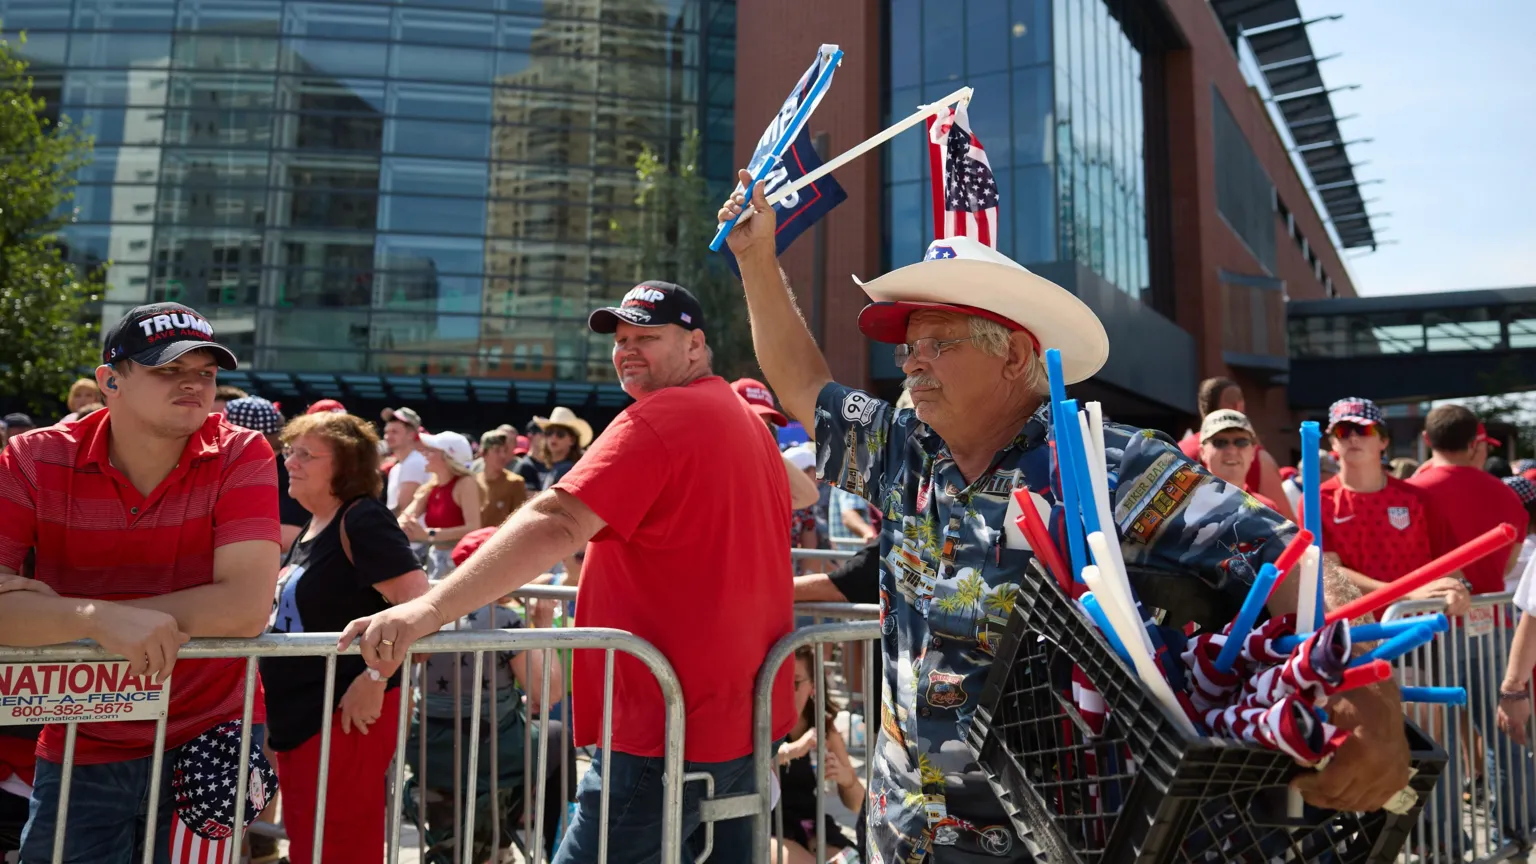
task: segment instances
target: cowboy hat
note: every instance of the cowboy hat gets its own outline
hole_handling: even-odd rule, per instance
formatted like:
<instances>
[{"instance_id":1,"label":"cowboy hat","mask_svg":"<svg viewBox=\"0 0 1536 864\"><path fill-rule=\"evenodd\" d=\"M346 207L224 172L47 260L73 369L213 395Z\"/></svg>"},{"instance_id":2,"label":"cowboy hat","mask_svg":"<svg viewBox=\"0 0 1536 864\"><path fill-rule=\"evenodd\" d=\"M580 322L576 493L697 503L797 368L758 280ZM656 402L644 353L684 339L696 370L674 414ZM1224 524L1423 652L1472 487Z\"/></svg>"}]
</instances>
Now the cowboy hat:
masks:
<instances>
[{"instance_id":1,"label":"cowboy hat","mask_svg":"<svg viewBox=\"0 0 1536 864\"><path fill-rule=\"evenodd\" d=\"M593 431L591 426L585 421L581 419L569 408L562 406L557 406L552 411L549 417L536 417L532 420L541 430L545 431L552 426L559 426L571 430L576 436L579 446L584 449L589 446L593 438Z\"/></svg>"},{"instance_id":2,"label":"cowboy hat","mask_svg":"<svg viewBox=\"0 0 1536 864\"><path fill-rule=\"evenodd\" d=\"M875 341L896 344L906 341L907 319L914 313L929 308L985 317L1014 331L1024 330L1032 336L1040 353L1052 348L1061 350L1065 385L1087 380L1102 368L1109 354L1108 336L1095 313L1075 295L1030 271L994 249L966 236L933 241L921 262L897 269L868 282L853 279L873 301L861 311L858 321L861 332Z\"/></svg>"}]
</instances>

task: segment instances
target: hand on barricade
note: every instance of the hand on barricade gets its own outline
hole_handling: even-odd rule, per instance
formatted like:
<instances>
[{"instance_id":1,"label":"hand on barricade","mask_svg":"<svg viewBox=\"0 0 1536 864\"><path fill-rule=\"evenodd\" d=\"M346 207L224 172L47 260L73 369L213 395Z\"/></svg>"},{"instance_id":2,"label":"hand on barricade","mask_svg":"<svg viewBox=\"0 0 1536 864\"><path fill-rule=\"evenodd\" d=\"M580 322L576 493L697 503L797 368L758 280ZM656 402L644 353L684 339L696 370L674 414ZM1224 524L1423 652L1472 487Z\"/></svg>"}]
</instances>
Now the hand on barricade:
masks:
<instances>
[{"instance_id":1,"label":"hand on barricade","mask_svg":"<svg viewBox=\"0 0 1536 864\"><path fill-rule=\"evenodd\" d=\"M817 734L815 728L809 730L796 741L781 743L778 750L778 764L785 765L795 759L803 757L815 749Z\"/></svg>"},{"instance_id":2,"label":"hand on barricade","mask_svg":"<svg viewBox=\"0 0 1536 864\"><path fill-rule=\"evenodd\" d=\"M171 674L179 648L191 638L181 630L175 618L164 612L101 601L92 605L89 615L89 636L110 653L122 655L130 664L130 673L137 675L149 675L161 682Z\"/></svg>"},{"instance_id":3,"label":"hand on barricade","mask_svg":"<svg viewBox=\"0 0 1536 864\"><path fill-rule=\"evenodd\" d=\"M1527 737L1527 729L1531 715L1531 700L1527 698L1516 700L1502 700L1498 706L1497 725L1501 732L1507 735L1516 743L1522 746L1528 746Z\"/></svg>"},{"instance_id":4,"label":"hand on barricade","mask_svg":"<svg viewBox=\"0 0 1536 864\"><path fill-rule=\"evenodd\" d=\"M422 598L417 598L372 616L356 619L349 624L338 640L338 651L344 651L356 640L365 663L385 675L391 675L403 661L407 647L419 639L438 631L444 624L434 607Z\"/></svg>"},{"instance_id":5,"label":"hand on barricade","mask_svg":"<svg viewBox=\"0 0 1536 864\"><path fill-rule=\"evenodd\" d=\"M37 579L29 578L13 574L0 574L0 594L16 591L29 591L49 596L57 596L56 592L50 587Z\"/></svg>"},{"instance_id":6,"label":"hand on barricade","mask_svg":"<svg viewBox=\"0 0 1536 864\"><path fill-rule=\"evenodd\" d=\"M339 704L338 709L340 713L343 732L349 732L355 729L362 734L367 735L370 725L377 721L381 715L387 682L376 682L363 675L359 675L351 683Z\"/></svg>"},{"instance_id":7,"label":"hand on barricade","mask_svg":"<svg viewBox=\"0 0 1536 864\"><path fill-rule=\"evenodd\" d=\"M1334 697L1328 704L1331 722L1353 732L1321 772L1303 774L1292 785L1310 805L1326 809L1357 812L1377 811L1406 786L1411 778L1410 766L1411 756L1403 726L1402 709L1395 690L1376 685L1351 691L1345 696Z\"/></svg>"},{"instance_id":8,"label":"hand on barricade","mask_svg":"<svg viewBox=\"0 0 1536 864\"><path fill-rule=\"evenodd\" d=\"M1470 595L1466 588L1458 579L1446 577L1431 582L1409 594L1408 597L1414 599L1440 599L1446 603L1446 614L1453 616L1463 616L1470 612Z\"/></svg>"},{"instance_id":9,"label":"hand on barricade","mask_svg":"<svg viewBox=\"0 0 1536 864\"><path fill-rule=\"evenodd\" d=\"M553 626L555 612L560 601L552 599L536 599L527 600L526 609L529 626L535 628L549 628Z\"/></svg>"},{"instance_id":10,"label":"hand on barricade","mask_svg":"<svg viewBox=\"0 0 1536 864\"><path fill-rule=\"evenodd\" d=\"M728 247L738 257L759 247L766 247L770 253L775 251L776 214L766 200L764 183L752 184L751 174L745 170L739 170L738 177L740 184L750 190L752 207L757 211L741 218L727 237ZM746 209L746 193L735 193L725 201L717 215L722 224Z\"/></svg>"}]
</instances>

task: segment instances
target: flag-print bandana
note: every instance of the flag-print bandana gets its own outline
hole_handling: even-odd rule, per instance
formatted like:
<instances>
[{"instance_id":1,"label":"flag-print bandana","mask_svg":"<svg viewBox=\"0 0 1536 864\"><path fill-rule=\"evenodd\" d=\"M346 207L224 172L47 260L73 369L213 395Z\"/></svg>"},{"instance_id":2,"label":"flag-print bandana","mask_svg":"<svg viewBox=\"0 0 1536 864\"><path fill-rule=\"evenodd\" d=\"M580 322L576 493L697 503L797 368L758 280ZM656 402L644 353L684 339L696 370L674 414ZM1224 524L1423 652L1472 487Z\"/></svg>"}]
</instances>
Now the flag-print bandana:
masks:
<instances>
[{"instance_id":1,"label":"flag-print bandana","mask_svg":"<svg viewBox=\"0 0 1536 864\"><path fill-rule=\"evenodd\" d=\"M173 828L172 849L174 862L224 861L221 850L233 832L233 814L236 800L241 732L241 723L237 720L215 726L181 747L175 758L172 781L177 820ZM247 783L242 828L250 823L268 804L278 788L275 772L259 747L253 741L249 750Z\"/></svg>"}]
</instances>

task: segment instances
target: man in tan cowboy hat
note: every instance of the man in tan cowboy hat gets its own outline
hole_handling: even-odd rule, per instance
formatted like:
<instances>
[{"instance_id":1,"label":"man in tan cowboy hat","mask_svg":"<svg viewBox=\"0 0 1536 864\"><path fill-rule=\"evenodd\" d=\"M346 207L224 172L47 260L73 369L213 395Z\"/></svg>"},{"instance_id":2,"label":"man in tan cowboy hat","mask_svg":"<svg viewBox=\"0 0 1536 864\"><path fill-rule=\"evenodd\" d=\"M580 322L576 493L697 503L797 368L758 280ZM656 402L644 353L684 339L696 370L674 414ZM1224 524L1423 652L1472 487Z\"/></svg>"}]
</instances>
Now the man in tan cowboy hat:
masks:
<instances>
[{"instance_id":1,"label":"man in tan cowboy hat","mask_svg":"<svg viewBox=\"0 0 1536 864\"><path fill-rule=\"evenodd\" d=\"M752 213L727 237L741 269L757 358L786 412L814 430L820 477L877 504L886 515L880 539L885 695L870 797L870 843L880 860L962 862L1030 858L963 742L991 663L996 610L1010 608L1031 551L1016 525L1019 487L1045 516L1054 508L1059 484L1049 449L1050 406L1043 350L1059 348L1068 385L1094 376L1108 357L1109 340L1098 318L1078 298L992 249L964 236L933 242L923 260L861 285L873 301L859 315L860 330L874 341L892 344L916 410L900 410L866 393L838 384L800 315L775 255L775 217L759 183L752 191ZM1200 576L1199 590L1218 590L1239 603L1259 566L1276 559L1297 528L1273 512L1244 506L1242 492L1212 479L1157 433L1105 424L1105 449L1119 489L1154 488L1173 475L1190 479L1168 494L1173 506L1148 531L1135 533L1154 495L1116 502L1126 561ZM1297 783L1317 807L1375 810L1407 784L1409 759L1398 698L1389 686L1330 704L1334 723L1363 732L1344 746L1326 770ZM1295 610L1297 579L1282 581L1268 608L1278 614ZM718 211L721 222L743 212L746 203L736 194ZM1354 596L1345 580L1335 580L1329 602ZM1245 553L1235 554L1212 538L1217 533Z\"/></svg>"},{"instance_id":2,"label":"man in tan cowboy hat","mask_svg":"<svg viewBox=\"0 0 1536 864\"><path fill-rule=\"evenodd\" d=\"M709 772L715 797L753 793L752 734L755 681L766 654L792 627L792 584L788 576L791 501L786 466L764 421L710 367L703 309L685 287L649 281L631 288L619 306L595 310L588 328L613 338L612 360L622 386L636 401L619 414L566 476L511 516L491 539L427 596L349 625L342 642L359 635L363 657L381 671L399 665L410 642L518 587L585 545L587 550L578 597L582 625L628 630L655 645L676 670L688 718L684 748L688 772ZM613 665L612 745L595 756L577 791L577 810L554 860L556 864L596 861L605 826L611 861L657 861L663 812L664 701L651 672L629 657ZM605 675L603 651L576 651L573 673L574 742L579 746L600 743ZM753 854L750 820L737 818L714 823L713 858L728 862L748 861ZM774 679L773 735L785 735L793 726L793 664L785 664ZM683 805L682 828L697 856L704 841L699 801L705 787L691 784ZM613 800L626 802L602 825L604 781ZM575 419L557 408L550 423Z\"/></svg>"}]
</instances>

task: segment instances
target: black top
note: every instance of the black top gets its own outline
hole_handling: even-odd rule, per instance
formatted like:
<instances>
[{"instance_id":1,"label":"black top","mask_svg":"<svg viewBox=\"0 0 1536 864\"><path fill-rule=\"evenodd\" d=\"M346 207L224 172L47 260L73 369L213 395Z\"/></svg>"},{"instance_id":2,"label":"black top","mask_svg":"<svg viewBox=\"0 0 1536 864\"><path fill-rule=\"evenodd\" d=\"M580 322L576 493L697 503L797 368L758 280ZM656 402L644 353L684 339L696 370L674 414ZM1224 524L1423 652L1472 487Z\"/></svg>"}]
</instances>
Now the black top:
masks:
<instances>
[{"instance_id":1,"label":"black top","mask_svg":"<svg viewBox=\"0 0 1536 864\"><path fill-rule=\"evenodd\" d=\"M540 475L541 483L539 487L540 491L546 491L558 483L565 475L571 471L575 464L573 460L566 459L557 462L547 469L541 470Z\"/></svg>"},{"instance_id":2,"label":"black top","mask_svg":"<svg viewBox=\"0 0 1536 864\"><path fill-rule=\"evenodd\" d=\"M524 480L531 495L543 491L541 475L543 469L542 465L530 456L524 456L513 469L514 473L519 474Z\"/></svg>"},{"instance_id":3,"label":"black top","mask_svg":"<svg viewBox=\"0 0 1536 864\"><path fill-rule=\"evenodd\" d=\"M879 542L878 538L859 550L828 575L829 581L852 603L879 603Z\"/></svg>"},{"instance_id":4,"label":"black top","mask_svg":"<svg viewBox=\"0 0 1536 864\"><path fill-rule=\"evenodd\" d=\"M297 540L287 555L280 576L269 633L341 632L353 619L383 611L391 604L372 586L416 570L420 566L393 514L377 499L364 498L342 508L355 565L347 559L340 541L340 518L335 518L314 538ZM273 750L293 750L321 731L325 662L323 657L270 657L259 661L267 708L267 739ZM332 711L337 706L352 681L367 669L360 655L338 657ZM399 671L390 680L389 687L399 686Z\"/></svg>"},{"instance_id":5,"label":"black top","mask_svg":"<svg viewBox=\"0 0 1536 864\"><path fill-rule=\"evenodd\" d=\"M279 522L283 525L306 525L310 518L310 514L289 494L289 475L283 458L279 455L276 461L278 476L277 483L279 506Z\"/></svg>"}]
</instances>

